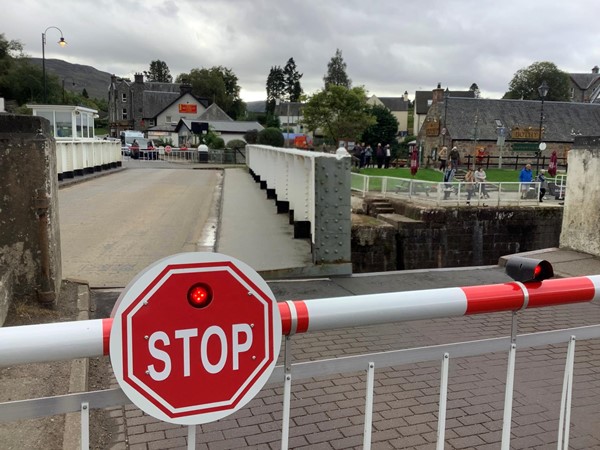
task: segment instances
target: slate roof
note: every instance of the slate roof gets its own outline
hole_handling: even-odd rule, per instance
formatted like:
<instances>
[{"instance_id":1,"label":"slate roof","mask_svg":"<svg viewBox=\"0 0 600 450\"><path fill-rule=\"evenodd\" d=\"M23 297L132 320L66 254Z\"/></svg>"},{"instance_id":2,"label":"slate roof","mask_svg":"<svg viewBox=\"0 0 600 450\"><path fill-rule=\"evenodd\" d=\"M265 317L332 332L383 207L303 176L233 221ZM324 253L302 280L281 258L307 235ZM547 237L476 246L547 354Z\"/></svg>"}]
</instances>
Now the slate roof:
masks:
<instances>
[{"instance_id":1,"label":"slate roof","mask_svg":"<svg viewBox=\"0 0 600 450\"><path fill-rule=\"evenodd\" d=\"M384 105L388 109L395 112L402 111L408 111L409 107L409 102L405 101L403 97L377 97Z\"/></svg>"},{"instance_id":2,"label":"slate roof","mask_svg":"<svg viewBox=\"0 0 600 450\"><path fill-rule=\"evenodd\" d=\"M154 118L160 114L165 109L180 97L181 97L180 91L174 92L150 91L143 91L143 118Z\"/></svg>"},{"instance_id":3,"label":"slate roof","mask_svg":"<svg viewBox=\"0 0 600 450\"><path fill-rule=\"evenodd\" d=\"M590 88L596 81L600 79L600 74L594 73L571 73L570 76L574 83L582 90L586 90Z\"/></svg>"},{"instance_id":4,"label":"slate roof","mask_svg":"<svg viewBox=\"0 0 600 450\"><path fill-rule=\"evenodd\" d=\"M433 98L433 91L429 90L430 91L416 91L415 96L415 114L426 114L430 107L429 103ZM475 91L468 91L449 91L449 96L452 98L460 97L459 98L475 98Z\"/></svg>"},{"instance_id":5,"label":"slate roof","mask_svg":"<svg viewBox=\"0 0 600 450\"><path fill-rule=\"evenodd\" d=\"M497 140L497 129L496 120L500 120L503 126L508 129L507 138L512 127L533 128L539 128L541 111L541 101L492 99L457 98L451 97L448 101L446 112L446 126L451 137L456 140L468 140L474 138L475 122L477 116L477 140ZM543 136L545 140L552 142L572 142L575 135L600 136L600 104L546 101L544 107ZM442 101L439 110L443 116L444 110L444 105Z\"/></svg>"},{"instance_id":6,"label":"slate roof","mask_svg":"<svg viewBox=\"0 0 600 450\"><path fill-rule=\"evenodd\" d=\"M211 104L197 119L199 121L233 121L233 119L229 116L215 103Z\"/></svg>"}]
</instances>

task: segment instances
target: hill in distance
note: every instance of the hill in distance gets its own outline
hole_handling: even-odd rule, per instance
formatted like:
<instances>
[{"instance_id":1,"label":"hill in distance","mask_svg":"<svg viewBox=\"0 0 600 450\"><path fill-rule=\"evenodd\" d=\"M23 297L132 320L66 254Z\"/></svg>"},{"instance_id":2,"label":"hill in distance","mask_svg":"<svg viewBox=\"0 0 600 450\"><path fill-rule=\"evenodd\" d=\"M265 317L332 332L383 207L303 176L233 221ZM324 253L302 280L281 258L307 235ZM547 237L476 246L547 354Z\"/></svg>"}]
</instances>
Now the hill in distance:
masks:
<instances>
[{"instance_id":1,"label":"hill in distance","mask_svg":"<svg viewBox=\"0 0 600 450\"><path fill-rule=\"evenodd\" d=\"M100 71L90 66L69 63L63 60L46 58L46 71L58 77L60 83L64 82L65 90L81 94L84 88L85 88L90 98L104 99L108 101L108 91L111 79L111 73ZM28 58L31 63L42 67L42 58Z\"/></svg>"}]
</instances>

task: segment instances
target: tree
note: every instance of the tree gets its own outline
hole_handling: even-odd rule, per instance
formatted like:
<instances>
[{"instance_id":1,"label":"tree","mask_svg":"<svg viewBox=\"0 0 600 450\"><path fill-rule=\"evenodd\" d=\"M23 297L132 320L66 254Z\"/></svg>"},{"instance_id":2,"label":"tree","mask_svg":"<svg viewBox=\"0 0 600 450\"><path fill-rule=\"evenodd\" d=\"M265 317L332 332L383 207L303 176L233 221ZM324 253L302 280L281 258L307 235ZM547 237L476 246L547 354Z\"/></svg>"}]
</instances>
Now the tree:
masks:
<instances>
[{"instance_id":1,"label":"tree","mask_svg":"<svg viewBox=\"0 0 600 450\"><path fill-rule=\"evenodd\" d=\"M326 74L323 79L325 84L325 88L327 89L329 85L334 85L346 87L347 89L351 89L351 80L348 76L346 72L346 64L343 59L341 50L337 49L335 55L333 56L328 64L328 69Z\"/></svg>"},{"instance_id":2,"label":"tree","mask_svg":"<svg viewBox=\"0 0 600 450\"><path fill-rule=\"evenodd\" d=\"M469 91L470 91L474 92L475 98L480 98L480 90L477 84L475 83L474 83L470 86Z\"/></svg>"},{"instance_id":3,"label":"tree","mask_svg":"<svg viewBox=\"0 0 600 450\"><path fill-rule=\"evenodd\" d=\"M238 84L238 79L231 69L220 66L216 66L209 69L203 68L194 68L188 73L180 74L177 78L177 83L189 83L192 87L192 92L195 96L208 99L211 103L215 103L227 113L231 118L236 119L244 114L245 110L245 105L239 96L240 92L240 88Z\"/></svg>"},{"instance_id":4,"label":"tree","mask_svg":"<svg viewBox=\"0 0 600 450\"><path fill-rule=\"evenodd\" d=\"M173 78L167 65L164 61L159 60L155 60L150 63L149 70L144 72L145 77L151 82L157 82L172 83Z\"/></svg>"},{"instance_id":5,"label":"tree","mask_svg":"<svg viewBox=\"0 0 600 450\"><path fill-rule=\"evenodd\" d=\"M362 141L372 146L378 143L389 144L395 143L399 125L398 121L387 107L376 105L371 108L370 112L376 119L376 123L370 126L363 132L361 140Z\"/></svg>"},{"instance_id":6,"label":"tree","mask_svg":"<svg viewBox=\"0 0 600 450\"><path fill-rule=\"evenodd\" d=\"M309 130L315 132L318 128L328 138L336 144L342 139L357 140L368 127L376 123L376 119L370 112L370 108L366 101L366 93L363 87L356 87L351 89L341 86L330 84L327 88L311 96L303 108L303 123Z\"/></svg>"},{"instance_id":7,"label":"tree","mask_svg":"<svg viewBox=\"0 0 600 450\"><path fill-rule=\"evenodd\" d=\"M284 142L284 138L282 133L280 129L274 128L265 128L258 133L257 140L257 144L268 145L275 147L283 147Z\"/></svg>"},{"instance_id":8,"label":"tree","mask_svg":"<svg viewBox=\"0 0 600 450\"><path fill-rule=\"evenodd\" d=\"M540 100L538 88L545 80L549 87L548 93L545 100L550 101L570 101L570 88L569 75L563 71L559 70L555 64L550 62L536 62L525 68L519 69L514 76L509 85L509 91L505 93L503 98L510 99Z\"/></svg>"},{"instance_id":9,"label":"tree","mask_svg":"<svg viewBox=\"0 0 600 450\"><path fill-rule=\"evenodd\" d=\"M287 98L289 102L298 102L303 92L301 87L300 80L303 75L299 73L296 67L296 64L293 58L290 58L287 62L283 70L285 86L285 91Z\"/></svg>"},{"instance_id":10,"label":"tree","mask_svg":"<svg viewBox=\"0 0 600 450\"><path fill-rule=\"evenodd\" d=\"M275 107L278 100L282 100L284 96L286 87L285 82L285 75L283 69L279 66L273 66L270 71L267 79L266 86L267 97L266 108L267 115L274 115Z\"/></svg>"}]
</instances>

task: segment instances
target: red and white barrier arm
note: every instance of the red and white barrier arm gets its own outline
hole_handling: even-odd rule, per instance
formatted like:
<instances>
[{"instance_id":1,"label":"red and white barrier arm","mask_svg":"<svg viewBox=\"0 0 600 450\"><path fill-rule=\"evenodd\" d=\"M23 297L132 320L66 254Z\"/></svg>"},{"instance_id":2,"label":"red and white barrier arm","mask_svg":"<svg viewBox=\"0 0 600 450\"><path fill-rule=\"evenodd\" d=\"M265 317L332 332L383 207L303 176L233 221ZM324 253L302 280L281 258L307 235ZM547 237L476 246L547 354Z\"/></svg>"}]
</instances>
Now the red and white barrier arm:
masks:
<instances>
[{"instance_id":1,"label":"red and white barrier arm","mask_svg":"<svg viewBox=\"0 0 600 450\"><path fill-rule=\"evenodd\" d=\"M531 308L593 301L600 298L600 275L548 280L524 284L519 282L501 284L389 293L361 295L308 300L298 300L279 303L279 308L282 320L282 333L286 335L339 328L426 319L455 317L459 316L506 311L516 311Z\"/></svg>"},{"instance_id":2,"label":"red and white barrier arm","mask_svg":"<svg viewBox=\"0 0 600 450\"><path fill-rule=\"evenodd\" d=\"M285 335L347 327L426 319L454 317L475 314L522 310L532 308L586 302L600 299L600 275L548 280L542 282L524 284L517 282L501 284L350 296L282 302L278 304L282 322L282 333ZM112 319L92 320L0 328L0 366L102 356L109 354L109 341Z\"/></svg>"}]
</instances>

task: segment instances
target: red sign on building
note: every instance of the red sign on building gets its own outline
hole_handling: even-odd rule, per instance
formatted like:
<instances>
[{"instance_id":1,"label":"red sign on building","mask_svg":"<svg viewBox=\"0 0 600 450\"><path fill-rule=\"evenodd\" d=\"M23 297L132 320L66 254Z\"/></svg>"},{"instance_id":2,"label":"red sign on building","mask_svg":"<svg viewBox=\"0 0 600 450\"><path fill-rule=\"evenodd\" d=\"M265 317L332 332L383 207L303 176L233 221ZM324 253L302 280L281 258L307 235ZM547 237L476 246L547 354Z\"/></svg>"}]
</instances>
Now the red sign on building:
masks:
<instances>
[{"instance_id":1,"label":"red sign on building","mask_svg":"<svg viewBox=\"0 0 600 450\"><path fill-rule=\"evenodd\" d=\"M195 104L180 104L178 105L179 109L179 113L187 113L196 114L197 112L197 105Z\"/></svg>"}]
</instances>

